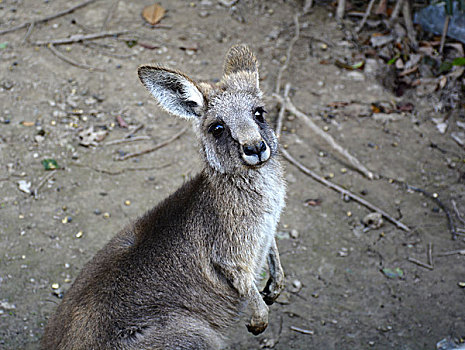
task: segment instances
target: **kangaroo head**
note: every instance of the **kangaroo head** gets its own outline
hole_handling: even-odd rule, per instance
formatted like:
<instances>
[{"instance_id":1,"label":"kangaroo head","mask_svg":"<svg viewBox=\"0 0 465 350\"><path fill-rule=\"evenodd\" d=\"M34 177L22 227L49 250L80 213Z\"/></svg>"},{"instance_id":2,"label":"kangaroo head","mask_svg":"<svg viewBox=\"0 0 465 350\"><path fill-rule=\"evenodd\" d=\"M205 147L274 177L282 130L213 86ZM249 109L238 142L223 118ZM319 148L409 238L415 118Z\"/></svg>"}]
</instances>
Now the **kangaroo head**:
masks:
<instances>
[{"instance_id":1,"label":"kangaroo head","mask_svg":"<svg viewBox=\"0 0 465 350\"><path fill-rule=\"evenodd\" d=\"M252 52L245 46L235 46L230 49L225 60L223 77L220 82L214 85L206 83L197 83L183 73L158 66L140 66L138 72L140 80L155 98L163 109L174 115L184 118L193 120L196 132L201 142L203 153L208 164L214 169L223 173L233 173L262 167L277 151L277 139L272 129L265 119L265 109L261 98L262 93L259 87L258 62Z\"/></svg>"}]
</instances>

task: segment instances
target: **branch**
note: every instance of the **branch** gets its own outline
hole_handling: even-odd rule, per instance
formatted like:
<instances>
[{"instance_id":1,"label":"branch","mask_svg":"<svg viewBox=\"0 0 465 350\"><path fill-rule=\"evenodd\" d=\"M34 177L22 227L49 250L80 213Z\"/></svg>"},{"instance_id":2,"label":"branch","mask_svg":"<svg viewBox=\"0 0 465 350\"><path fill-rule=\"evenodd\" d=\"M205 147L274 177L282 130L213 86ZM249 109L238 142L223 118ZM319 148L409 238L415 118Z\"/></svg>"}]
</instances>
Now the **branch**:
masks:
<instances>
[{"instance_id":1,"label":"branch","mask_svg":"<svg viewBox=\"0 0 465 350\"><path fill-rule=\"evenodd\" d=\"M170 143L174 141L184 134L187 131L188 127L185 127L179 132L167 140L164 141L157 144L153 147L139 152L131 153L125 155L117 158L115 160L122 161L145 154L150 153L164 147Z\"/></svg>"},{"instance_id":2,"label":"branch","mask_svg":"<svg viewBox=\"0 0 465 350\"><path fill-rule=\"evenodd\" d=\"M100 68L98 68L82 63L77 62L66 56L60 52L55 48L53 44L51 44L46 47L54 54L54 55L66 62L70 64L79 68L86 69L93 71L98 71L102 72L106 70L104 70Z\"/></svg>"},{"instance_id":3,"label":"branch","mask_svg":"<svg viewBox=\"0 0 465 350\"><path fill-rule=\"evenodd\" d=\"M362 19L361 23L359 25L355 30L356 33L359 33L365 24L370 14L375 1L376 0L370 0L370 2L367 8L363 18Z\"/></svg>"},{"instance_id":4,"label":"branch","mask_svg":"<svg viewBox=\"0 0 465 350\"><path fill-rule=\"evenodd\" d=\"M370 179L374 179L376 176L373 172L369 171L358 159L353 156L345 149L337 143L331 135L325 132L319 127L306 115L297 109L292 103L289 98L285 99L277 94L272 95L277 99L279 103L283 104L288 111L295 115L305 123L313 132L321 137L325 141L337 152L355 169L365 176Z\"/></svg>"},{"instance_id":5,"label":"branch","mask_svg":"<svg viewBox=\"0 0 465 350\"><path fill-rule=\"evenodd\" d=\"M63 16L83 7L96 1L98 0L88 0L79 4L67 9L52 15L51 15L38 19L25 22L17 26L11 28L5 29L0 31L0 35L15 31L24 28L28 26L33 26L37 24L43 23L54 19ZM31 27L30 27L30 31L32 31Z\"/></svg>"},{"instance_id":6,"label":"branch","mask_svg":"<svg viewBox=\"0 0 465 350\"><path fill-rule=\"evenodd\" d=\"M281 106L278 116L276 124L276 135L278 139L280 138L281 134L282 127L284 116L286 109L286 107L284 103L282 103ZM284 99L287 99L290 89L291 86L288 82L285 86L284 93Z\"/></svg>"},{"instance_id":7,"label":"branch","mask_svg":"<svg viewBox=\"0 0 465 350\"><path fill-rule=\"evenodd\" d=\"M289 61L290 61L291 53L293 47L296 41L299 39L300 33L299 15L297 13L294 17L295 29L295 34L293 38L291 40L288 47L286 54L286 59L284 63L280 68L277 76L276 83L275 92L277 95L280 91L281 80L283 72L287 69Z\"/></svg>"},{"instance_id":8,"label":"branch","mask_svg":"<svg viewBox=\"0 0 465 350\"><path fill-rule=\"evenodd\" d=\"M100 38L113 36L117 36L129 33L129 30L125 30L121 31L106 31L97 33L82 35L84 34L78 34L70 36L72 37L66 38L56 39L43 41L39 41L32 43L35 45L41 46L50 44L55 45L67 44L79 42L88 40L92 40Z\"/></svg>"},{"instance_id":9,"label":"branch","mask_svg":"<svg viewBox=\"0 0 465 350\"><path fill-rule=\"evenodd\" d=\"M338 0L338 4L336 12L336 20L339 22L341 22L343 18L345 13L346 1L347 0Z\"/></svg>"},{"instance_id":10,"label":"branch","mask_svg":"<svg viewBox=\"0 0 465 350\"><path fill-rule=\"evenodd\" d=\"M281 152L286 160L287 160L305 174L311 177L315 180L340 193L345 196L350 198L373 211L379 213L387 220L394 224L399 228L405 231L410 231L410 228L401 222L395 219L383 210L377 207L366 200L339 186L327 180L323 177L317 174L304 166L290 155L285 149L281 148Z\"/></svg>"}]
</instances>

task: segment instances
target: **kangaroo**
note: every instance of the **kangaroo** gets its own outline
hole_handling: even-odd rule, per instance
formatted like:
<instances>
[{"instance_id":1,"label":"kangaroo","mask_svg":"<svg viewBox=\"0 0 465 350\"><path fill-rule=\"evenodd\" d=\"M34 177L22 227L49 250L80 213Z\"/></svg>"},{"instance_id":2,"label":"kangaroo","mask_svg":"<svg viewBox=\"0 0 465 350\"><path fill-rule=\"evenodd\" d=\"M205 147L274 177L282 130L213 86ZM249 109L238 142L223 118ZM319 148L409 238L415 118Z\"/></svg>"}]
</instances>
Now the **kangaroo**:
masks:
<instances>
[{"instance_id":1,"label":"kangaroo","mask_svg":"<svg viewBox=\"0 0 465 350\"><path fill-rule=\"evenodd\" d=\"M140 80L164 110L176 116L191 120L199 141L204 163L202 171L154 208L118 233L83 269L47 324L41 345L43 349L219 349L225 345L225 330L239 320L239 315L248 310L248 330L256 335L264 331L268 323L268 305L272 304L282 291L284 277L275 240L276 227L285 201L285 183L278 153L278 143L274 132L266 120L259 80L257 59L247 46L235 46L230 49L225 60L223 78L216 84L196 82L180 72L159 66L143 65L138 70ZM271 275L264 289L260 294L255 282L266 261Z\"/></svg>"}]
</instances>

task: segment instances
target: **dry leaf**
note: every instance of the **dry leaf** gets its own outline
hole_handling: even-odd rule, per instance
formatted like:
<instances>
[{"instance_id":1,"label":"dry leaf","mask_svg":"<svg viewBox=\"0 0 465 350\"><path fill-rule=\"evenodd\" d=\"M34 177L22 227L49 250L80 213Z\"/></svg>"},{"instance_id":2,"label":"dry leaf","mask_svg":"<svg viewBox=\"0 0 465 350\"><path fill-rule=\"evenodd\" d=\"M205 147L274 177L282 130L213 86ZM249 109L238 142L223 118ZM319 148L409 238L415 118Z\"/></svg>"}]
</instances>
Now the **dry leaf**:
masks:
<instances>
[{"instance_id":1,"label":"dry leaf","mask_svg":"<svg viewBox=\"0 0 465 350\"><path fill-rule=\"evenodd\" d=\"M150 5L144 8L142 12L142 16L149 24L154 25L160 22L160 21L163 17L165 13L165 9L163 7L156 3L157 4Z\"/></svg>"}]
</instances>

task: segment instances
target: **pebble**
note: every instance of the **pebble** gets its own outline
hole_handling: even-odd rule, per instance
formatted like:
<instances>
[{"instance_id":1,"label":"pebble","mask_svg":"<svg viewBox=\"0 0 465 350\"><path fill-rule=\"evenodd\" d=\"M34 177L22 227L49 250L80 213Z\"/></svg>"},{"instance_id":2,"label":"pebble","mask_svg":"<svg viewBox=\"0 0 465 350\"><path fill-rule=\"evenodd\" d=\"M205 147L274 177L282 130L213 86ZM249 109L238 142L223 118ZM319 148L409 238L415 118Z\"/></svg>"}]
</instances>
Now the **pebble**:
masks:
<instances>
[{"instance_id":1,"label":"pebble","mask_svg":"<svg viewBox=\"0 0 465 350\"><path fill-rule=\"evenodd\" d=\"M462 288L465 288L465 282L458 282L458 286Z\"/></svg>"},{"instance_id":2,"label":"pebble","mask_svg":"<svg viewBox=\"0 0 465 350\"><path fill-rule=\"evenodd\" d=\"M127 206L130 206L131 205L131 201L129 200L127 200L123 203Z\"/></svg>"},{"instance_id":3,"label":"pebble","mask_svg":"<svg viewBox=\"0 0 465 350\"><path fill-rule=\"evenodd\" d=\"M94 212L95 215L100 215L102 213L100 209L95 209Z\"/></svg>"},{"instance_id":4,"label":"pebble","mask_svg":"<svg viewBox=\"0 0 465 350\"><path fill-rule=\"evenodd\" d=\"M62 219L62 223L64 224L68 223L72 221L72 217L68 216L67 216Z\"/></svg>"},{"instance_id":5,"label":"pebble","mask_svg":"<svg viewBox=\"0 0 465 350\"><path fill-rule=\"evenodd\" d=\"M52 283L51 288L55 290L58 289L60 288L58 287L60 287L58 283Z\"/></svg>"},{"instance_id":6,"label":"pebble","mask_svg":"<svg viewBox=\"0 0 465 350\"><path fill-rule=\"evenodd\" d=\"M79 239L80 238L83 236L83 231L78 231L80 232L76 233L75 237Z\"/></svg>"},{"instance_id":7,"label":"pebble","mask_svg":"<svg viewBox=\"0 0 465 350\"><path fill-rule=\"evenodd\" d=\"M292 229L289 234L291 238L296 239L299 237L299 233L296 229Z\"/></svg>"},{"instance_id":8,"label":"pebble","mask_svg":"<svg viewBox=\"0 0 465 350\"><path fill-rule=\"evenodd\" d=\"M104 214L103 212L103 217L106 219L110 218L111 214L110 216L110 213L106 212Z\"/></svg>"},{"instance_id":9,"label":"pebble","mask_svg":"<svg viewBox=\"0 0 465 350\"><path fill-rule=\"evenodd\" d=\"M292 281L292 283L291 292L296 293L297 293L302 289L302 285L301 281L300 281L296 279Z\"/></svg>"}]
</instances>

